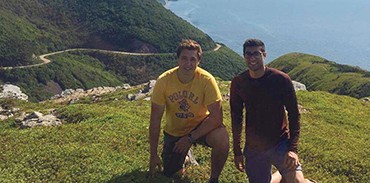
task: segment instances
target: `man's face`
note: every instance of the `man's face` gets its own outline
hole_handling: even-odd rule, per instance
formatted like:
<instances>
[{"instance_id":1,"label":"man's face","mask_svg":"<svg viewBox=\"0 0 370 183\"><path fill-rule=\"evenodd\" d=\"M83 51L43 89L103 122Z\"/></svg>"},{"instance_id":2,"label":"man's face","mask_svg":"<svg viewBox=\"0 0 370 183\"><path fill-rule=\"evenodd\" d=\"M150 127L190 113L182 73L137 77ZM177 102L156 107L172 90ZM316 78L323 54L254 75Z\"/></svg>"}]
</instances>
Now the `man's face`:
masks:
<instances>
[{"instance_id":1,"label":"man's face","mask_svg":"<svg viewBox=\"0 0 370 183\"><path fill-rule=\"evenodd\" d=\"M179 70L184 73L193 74L197 66L199 65L200 61L198 58L197 51L198 50L193 50L183 49L178 59Z\"/></svg>"},{"instance_id":2,"label":"man's face","mask_svg":"<svg viewBox=\"0 0 370 183\"><path fill-rule=\"evenodd\" d=\"M253 47L246 47L244 55L244 59L248 66L251 71L256 71L263 70L264 66L264 61L266 57L266 53L262 51L264 49L260 46L255 46Z\"/></svg>"}]
</instances>

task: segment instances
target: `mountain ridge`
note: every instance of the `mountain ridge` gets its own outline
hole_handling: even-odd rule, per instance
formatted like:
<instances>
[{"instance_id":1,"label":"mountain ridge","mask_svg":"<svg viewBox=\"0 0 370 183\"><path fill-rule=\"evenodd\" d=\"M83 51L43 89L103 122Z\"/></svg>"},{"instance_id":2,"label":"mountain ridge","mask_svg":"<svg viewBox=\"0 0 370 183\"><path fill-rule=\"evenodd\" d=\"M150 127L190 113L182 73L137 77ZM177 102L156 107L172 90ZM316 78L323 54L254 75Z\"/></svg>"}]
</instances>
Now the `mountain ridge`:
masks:
<instances>
[{"instance_id":1,"label":"mountain ridge","mask_svg":"<svg viewBox=\"0 0 370 183\"><path fill-rule=\"evenodd\" d=\"M318 56L301 53L288 53L276 59L268 64L270 66L278 69L288 74L291 78L304 84L305 84L308 90L320 90L338 94L347 95L357 98L367 97L370 96L370 72L366 70L357 67L335 63L335 62L327 60Z\"/></svg>"},{"instance_id":2,"label":"mountain ridge","mask_svg":"<svg viewBox=\"0 0 370 183\"><path fill-rule=\"evenodd\" d=\"M69 0L65 1L57 0L50 1L38 0L30 2L25 0L13 1L9 1L1 0L0 7L0 22L2 26L0 37L0 65L4 66L25 65L33 62L32 57L33 54L39 55L43 53L77 47L88 48L92 48L136 52L174 52L177 43L184 38L191 38L202 44L204 50L212 49L215 45L212 39L197 28L178 17L170 11L166 9L157 1L149 0L138 1L134 0L101 1L93 0L88 1L76 0Z\"/></svg>"},{"instance_id":3,"label":"mountain ridge","mask_svg":"<svg viewBox=\"0 0 370 183\"><path fill-rule=\"evenodd\" d=\"M139 56L135 58L131 57L109 56L89 52L94 56L82 55L86 53L79 52L74 56L66 54L66 58L58 56L57 58L64 61L25 70L12 70L0 71L0 83L11 83L21 87L23 91L29 95L33 101L42 100L56 94L51 88L55 85L64 90L70 88L82 88L86 89L99 86L114 86L125 83L136 84L146 82L142 79L154 79L163 71L174 65L175 57L161 54L173 52L179 40L184 37L189 37L200 42L205 51L212 49L217 45L210 37L166 9L158 2L149 0L137 1L133 0L125 1L110 1L102 2L93 0L89 1L75 0L55 0L51 1L37 0L27 3L27 0L11 1L0 0L1 17L0 21L5 29L0 29L5 34L0 34L0 66L13 67L36 64L38 60L34 55L76 47L104 48L110 50L116 48L120 51L128 51L142 53L154 52L160 55L145 57ZM326 72L330 81L321 81L319 74L312 74L313 70L306 67L302 70L292 68L299 65L290 63L295 59L302 60L295 62L309 63L301 59L306 56L295 57L291 54L286 54L270 65L286 72L294 79L307 85L308 90L322 90L340 94L348 95L358 98L369 96L370 86L368 78L368 72L348 66L338 65L328 61L330 68L337 68L345 73L334 70ZM205 53L201 66L208 70L217 77L228 80L246 68L246 65L241 57L228 48L222 48L220 53L212 54ZM311 65L317 65L319 59L323 64L324 59L311 56ZM135 60L136 65L123 66L129 60ZM147 60L153 69L149 72ZM154 60L157 60L158 65L154 64ZM282 59L289 60L283 63ZM69 67L77 68L66 69Z\"/></svg>"},{"instance_id":4,"label":"mountain ridge","mask_svg":"<svg viewBox=\"0 0 370 183\"><path fill-rule=\"evenodd\" d=\"M152 0L120 0L116 1L110 0L104 2L96 0L85 1L81 0L55 0L51 1L37 0L30 2L25 0L13 1L0 0L0 23L4 29L0 29L0 66L7 67L13 67L38 64L39 60L33 56L77 47L82 48L113 50L142 53L158 53L159 55L131 57L108 54L88 53L93 55L93 57L80 52L50 56L52 60L56 58L55 62L30 68L5 70L0 70L0 83L11 83L21 87L22 91L29 95L31 101L39 101L47 98L55 94L54 86L59 86L62 90L80 88L86 89L101 86L116 86L124 83L135 84L145 82L149 79L155 79L159 73L175 65L176 56L160 53L174 53L178 43L184 38L190 38L199 42L205 52L201 65L211 71L215 76L225 79L231 79L231 76L241 71L245 66L241 58L233 51L224 47L214 55L206 53L215 48L216 44L209 36L163 7L159 2ZM127 67L124 63L128 63Z\"/></svg>"}]
</instances>

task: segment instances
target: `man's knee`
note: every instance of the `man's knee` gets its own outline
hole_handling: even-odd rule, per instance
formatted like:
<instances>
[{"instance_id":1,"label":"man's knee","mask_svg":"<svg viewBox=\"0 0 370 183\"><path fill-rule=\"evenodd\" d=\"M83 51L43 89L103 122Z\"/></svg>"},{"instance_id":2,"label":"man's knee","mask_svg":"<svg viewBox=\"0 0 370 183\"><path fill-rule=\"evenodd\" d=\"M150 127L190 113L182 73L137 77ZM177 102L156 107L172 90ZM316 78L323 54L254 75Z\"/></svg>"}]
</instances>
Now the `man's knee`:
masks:
<instances>
[{"instance_id":1,"label":"man's knee","mask_svg":"<svg viewBox=\"0 0 370 183\"><path fill-rule=\"evenodd\" d=\"M220 126L222 127L219 127L210 132L207 136L206 139L207 144L209 144L212 148L216 148L222 150L228 151L229 149L229 137L225 127L224 126Z\"/></svg>"},{"instance_id":2,"label":"man's knee","mask_svg":"<svg viewBox=\"0 0 370 183\"><path fill-rule=\"evenodd\" d=\"M300 183L304 183L305 181L302 171L291 171L293 172L289 172L284 175L283 174L283 178L287 181L285 182Z\"/></svg>"}]
</instances>

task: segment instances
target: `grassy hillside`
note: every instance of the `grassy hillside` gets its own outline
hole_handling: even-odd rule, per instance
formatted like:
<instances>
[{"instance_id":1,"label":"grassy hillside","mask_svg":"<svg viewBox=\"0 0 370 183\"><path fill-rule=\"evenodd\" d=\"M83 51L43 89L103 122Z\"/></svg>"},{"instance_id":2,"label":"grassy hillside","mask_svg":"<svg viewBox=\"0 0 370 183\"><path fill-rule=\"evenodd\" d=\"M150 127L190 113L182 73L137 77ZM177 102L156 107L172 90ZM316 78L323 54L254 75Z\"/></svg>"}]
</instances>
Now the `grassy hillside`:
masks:
<instances>
[{"instance_id":1,"label":"grassy hillside","mask_svg":"<svg viewBox=\"0 0 370 183\"><path fill-rule=\"evenodd\" d=\"M124 81L133 85L144 83L151 79L155 79L163 72L177 65L177 61L176 54L165 54L146 56L121 55L117 54L108 54L100 52L85 52L82 54L86 54L99 60L106 66L106 70L110 70L120 77L125 77ZM200 67L204 68L215 76L225 80L230 80L237 74L247 67L240 56L233 51L223 45L218 51L205 51L200 62Z\"/></svg>"},{"instance_id":2,"label":"grassy hillside","mask_svg":"<svg viewBox=\"0 0 370 183\"><path fill-rule=\"evenodd\" d=\"M8 70L0 70L0 84L7 83L18 85L29 96L31 101L38 101L43 100L65 89L71 89L82 88L86 89L99 86L116 86L124 83L135 84L146 82L150 79L155 79L162 72L176 65L174 53L178 42L184 38L190 38L199 42L205 52L202 65L217 77L228 80L245 68L241 57L231 50L223 46L218 52L212 52L216 45L211 38L187 22L172 13L155 0L114 0L103 1L91 0L87 1L81 0L54 0L50 1L40 0L28 1L24 0L12 1L0 0L0 66L12 66L32 64L39 61L35 56L45 53L78 47L93 48L109 50L133 52L164 53L156 56L132 56L91 52L77 52L69 54L66 53L50 57L54 62L38 67Z\"/></svg>"},{"instance_id":3,"label":"grassy hillside","mask_svg":"<svg viewBox=\"0 0 370 183\"><path fill-rule=\"evenodd\" d=\"M90 88L98 86L114 86L122 84L122 81L114 74L104 70L104 65L102 64L96 59L86 56L81 55L79 56L66 54L64 57L58 56L54 57L59 60L39 67L36 67L21 69L6 70L0 71L0 79L3 83L8 82L16 85L22 88L23 91L30 97L29 100L34 101L45 99L59 92L61 91L53 91L52 88L61 88L62 90L70 88L76 89L77 88Z\"/></svg>"},{"instance_id":4,"label":"grassy hillside","mask_svg":"<svg viewBox=\"0 0 370 183\"><path fill-rule=\"evenodd\" d=\"M34 101L44 100L61 91L57 91L53 88L60 88L60 90L81 88L86 89L101 86L115 86L127 83L134 85L140 84L156 78L163 72L177 65L176 54L164 54L141 56L126 55L109 53L94 51L76 51L74 52L66 52L61 54L50 56L51 63L38 67L7 70L0 70L0 83L8 82L20 86L25 93L30 96L29 100ZM246 67L240 56L228 48L223 46L217 51L206 51L201 62L201 67L205 68L215 76L225 80L231 80L233 76L246 68Z\"/></svg>"},{"instance_id":5,"label":"grassy hillside","mask_svg":"<svg viewBox=\"0 0 370 183\"><path fill-rule=\"evenodd\" d=\"M1 101L29 112L36 110L44 112L51 108L55 108L63 120L64 125L57 127L42 127L31 129L17 129L14 125L14 119L0 122L0 142L2 146L0 150L1 157L0 162L0 181L5 182L58 182L62 180L68 182L147 182L148 161L149 153L148 134L150 102L142 100L138 101L126 101L125 96L129 93L134 93L136 89L118 91L104 96L100 102L92 102L89 97L71 105L54 104L50 102L42 103L29 103L18 101ZM354 98L321 92L312 92L302 91L298 93L299 104L303 106L306 112L302 113L302 125L299 152L306 176L314 179L321 183L343 182L354 182L358 183L369 182L370 172L370 153L369 136L370 103L361 101ZM199 146L194 149L195 156L201 166L191 166L182 182L206 182L210 168L210 150ZM246 182L246 176L234 169L233 156L230 148L230 155L220 178L221 182ZM231 126L228 102L224 100L224 122L231 133ZM167 178L160 176L150 182L172 182ZM229 82L221 82L222 93L228 92Z\"/></svg>"},{"instance_id":6,"label":"grassy hillside","mask_svg":"<svg viewBox=\"0 0 370 183\"><path fill-rule=\"evenodd\" d=\"M338 64L334 62L326 60L320 57L301 53L290 53L278 58L269 64L270 66L288 73L291 78L305 84L308 90L318 90L345 95L348 95L357 98L370 96L370 72L356 67L346 65Z\"/></svg>"},{"instance_id":7,"label":"grassy hillside","mask_svg":"<svg viewBox=\"0 0 370 183\"><path fill-rule=\"evenodd\" d=\"M33 54L37 55L48 52L70 48L81 47L131 51L140 52L173 52L177 43L183 38L191 38L200 42L205 50L211 49L216 45L209 36L172 13L155 0L109 0L105 1L91 0L87 1L83 0L20 0L14 1L0 0L0 66L10 66L30 64L34 61Z\"/></svg>"}]
</instances>

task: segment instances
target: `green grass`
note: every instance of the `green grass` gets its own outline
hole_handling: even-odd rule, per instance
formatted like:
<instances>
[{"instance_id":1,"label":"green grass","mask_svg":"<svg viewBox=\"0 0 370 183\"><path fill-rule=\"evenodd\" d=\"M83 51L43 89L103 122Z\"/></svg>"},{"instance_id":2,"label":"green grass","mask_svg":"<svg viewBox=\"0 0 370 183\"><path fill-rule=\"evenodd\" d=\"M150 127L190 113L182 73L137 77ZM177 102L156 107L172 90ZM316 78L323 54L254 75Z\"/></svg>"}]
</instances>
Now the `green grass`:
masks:
<instances>
[{"instance_id":1,"label":"green grass","mask_svg":"<svg viewBox=\"0 0 370 183\"><path fill-rule=\"evenodd\" d=\"M299 103L309 110L310 112L302 115L302 134L300 142L300 154L304 161L307 170L313 170L315 179L321 180L327 182L369 182L369 173L370 163L369 159L370 147L368 141L370 137L369 133L370 106L370 102L363 102L350 97L330 94L323 92L300 92L298 95L299 99Z\"/></svg>"},{"instance_id":2,"label":"green grass","mask_svg":"<svg viewBox=\"0 0 370 183\"><path fill-rule=\"evenodd\" d=\"M314 55L299 53L289 53L276 59L267 65L283 71L288 74L291 78L304 84L305 84L308 90L323 91L344 95L348 95L357 98L367 97L370 96L370 72L357 67L339 64Z\"/></svg>"},{"instance_id":3,"label":"green grass","mask_svg":"<svg viewBox=\"0 0 370 183\"><path fill-rule=\"evenodd\" d=\"M8 100L1 102L18 107L30 112L34 109L45 111L51 108L55 108L63 119L64 125L57 127L40 127L32 129L18 129L13 125L14 119L0 122L0 167L0 182L144 182L148 182L147 176L149 155L148 132L150 109L150 102L142 100L138 101L128 101L123 98L129 93L134 93L136 89L119 91L104 95L101 101L93 103L89 97L70 105L54 104L50 101L43 103L31 103ZM370 104L354 98L321 92L311 92L303 91L298 93L299 102L308 112L302 114L299 153L306 177L313 178L319 182L369 182L370 158L369 132ZM208 178L210 169L210 149L198 146L194 150L195 156L201 166L191 166L187 171L183 182L206 182ZM247 182L245 173L239 173L234 167L232 149L220 179L221 182ZM229 133L231 133L230 115L228 101L224 101L224 122ZM228 93L229 82L220 82L222 94ZM168 178L160 175L155 179L150 182L173 182Z\"/></svg>"}]
</instances>

